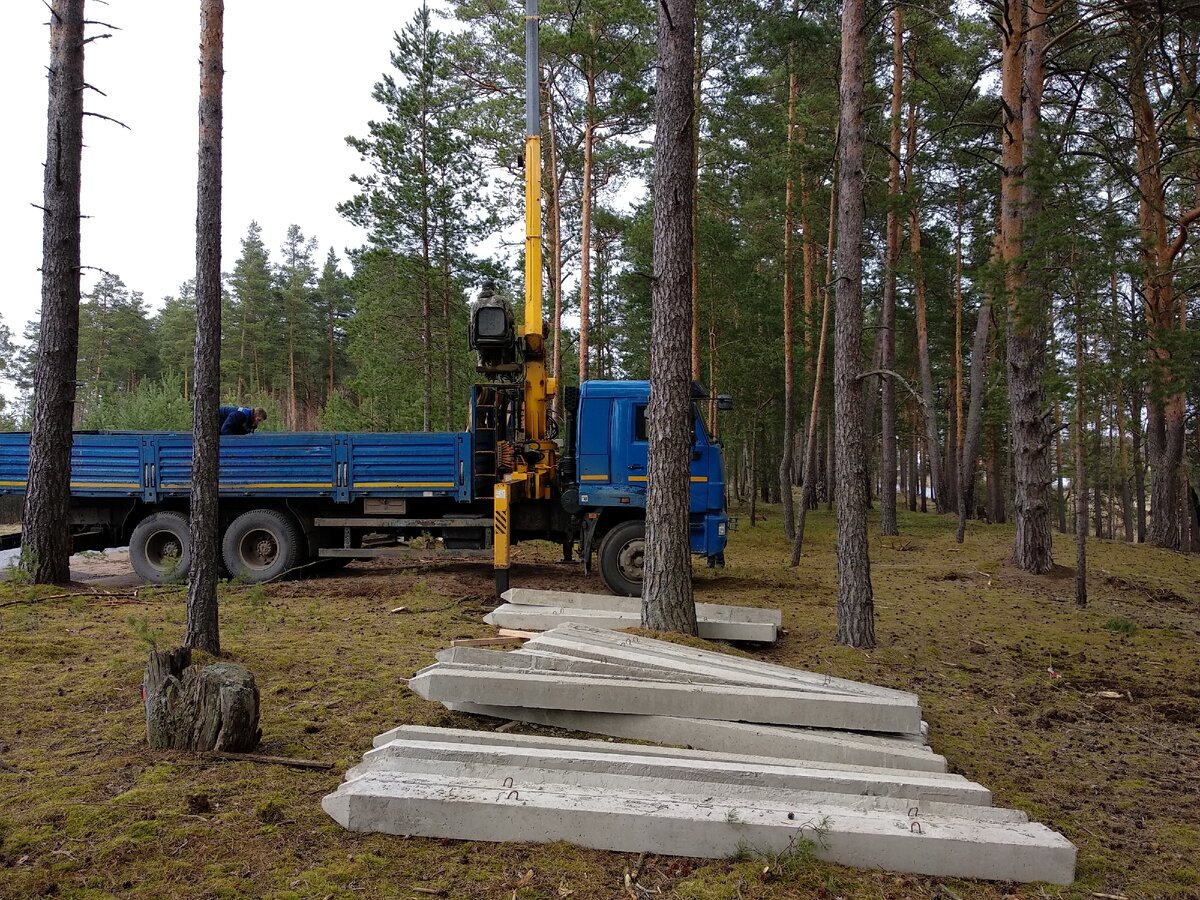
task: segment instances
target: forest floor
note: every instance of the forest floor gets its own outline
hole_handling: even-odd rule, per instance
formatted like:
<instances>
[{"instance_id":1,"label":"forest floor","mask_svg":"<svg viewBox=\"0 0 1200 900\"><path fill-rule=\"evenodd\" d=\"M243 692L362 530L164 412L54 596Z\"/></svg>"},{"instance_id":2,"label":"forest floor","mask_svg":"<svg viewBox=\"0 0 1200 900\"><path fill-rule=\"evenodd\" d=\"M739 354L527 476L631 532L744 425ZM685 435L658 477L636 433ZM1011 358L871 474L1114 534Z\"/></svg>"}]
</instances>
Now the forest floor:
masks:
<instances>
[{"instance_id":1,"label":"forest floor","mask_svg":"<svg viewBox=\"0 0 1200 900\"><path fill-rule=\"evenodd\" d=\"M354 564L339 577L222 590L222 644L230 656L254 669L262 694L262 753L331 761L328 772L211 759L146 749L139 689L149 642L170 646L184 633L183 593L143 587L135 596L120 575L93 576L78 591L114 591L112 597L62 596L63 590L0 583L0 897L423 897L603 900L627 897L623 877L636 858L564 845L501 845L348 833L329 820L318 804L381 732L402 722L491 729L499 723L452 713L407 691L403 681L455 638L489 636L481 618L492 605L490 568L468 564L407 566ZM730 541L726 570L696 570L699 600L782 608L786 634L758 658L919 692L934 746L960 772L992 789L997 806L1016 807L1065 834L1079 847L1078 880L1072 888L979 883L860 871L801 858L775 867L754 859L709 861L649 857L641 869L639 897L716 898L1101 898L1200 898L1200 564L1195 558L1105 541L1090 542L1090 607L1073 605L1073 569L1031 578L1006 565L1012 528L971 524L965 546L955 545L949 518L901 513L902 537L871 540L879 650L863 653L834 645L835 563L832 514L822 510L809 517L810 548L797 569L790 569L777 509L766 507L766 519L751 529L746 515ZM518 549L514 584L603 590L599 580L553 562L557 550L535 544ZM1075 558L1067 538L1057 535L1059 559Z\"/></svg>"}]
</instances>

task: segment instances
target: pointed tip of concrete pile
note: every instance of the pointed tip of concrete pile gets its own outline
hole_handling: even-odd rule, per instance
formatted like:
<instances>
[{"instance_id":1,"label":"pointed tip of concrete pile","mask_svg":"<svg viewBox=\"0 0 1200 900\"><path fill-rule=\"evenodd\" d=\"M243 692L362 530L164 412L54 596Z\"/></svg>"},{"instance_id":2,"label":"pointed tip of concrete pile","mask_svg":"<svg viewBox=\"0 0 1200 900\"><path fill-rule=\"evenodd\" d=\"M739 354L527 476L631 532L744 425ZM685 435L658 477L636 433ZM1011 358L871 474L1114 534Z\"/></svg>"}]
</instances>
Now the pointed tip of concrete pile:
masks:
<instances>
[{"instance_id":1,"label":"pointed tip of concrete pile","mask_svg":"<svg viewBox=\"0 0 1200 900\"><path fill-rule=\"evenodd\" d=\"M351 830L350 825L350 814L351 800L342 785L338 789L322 798L321 805L324 812L345 829Z\"/></svg>"},{"instance_id":2,"label":"pointed tip of concrete pile","mask_svg":"<svg viewBox=\"0 0 1200 900\"><path fill-rule=\"evenodd\" d=\"M434 667L430 667L422 670L409 679L407 683L408 688L424 699L435 699L430 696L431 682L434 674L429 670Z\"/></svg>"}]
</instances>

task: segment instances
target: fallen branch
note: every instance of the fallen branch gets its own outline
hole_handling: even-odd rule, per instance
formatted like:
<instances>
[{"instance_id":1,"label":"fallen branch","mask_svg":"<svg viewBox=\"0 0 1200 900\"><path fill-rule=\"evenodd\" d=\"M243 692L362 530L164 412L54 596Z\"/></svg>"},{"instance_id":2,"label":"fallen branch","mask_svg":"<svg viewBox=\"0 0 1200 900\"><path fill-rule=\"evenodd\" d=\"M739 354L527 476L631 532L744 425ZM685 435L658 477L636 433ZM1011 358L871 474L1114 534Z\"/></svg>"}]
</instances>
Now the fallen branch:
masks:
<instances>
[{"instance_id":1,"label":"fallen branch","mask_svg":"<svg viewBox=\"0 0 1200 900\"><path fill-rule=\"evenodd\" d=\"M131 591L114 592L86 591L69 592L60 594L19 598L0 603L0 608L27 603L36 603L78 598L85 599L137 600L144 599L139 595L141 589L135 589ZM186 586L175 587L157 587L162 591L176 591L183 590Z\"/></svg>"},{"instance_id":2,"label":"fallen branch","mask_svg":"<svg viewBox=\"0 0 1200 900\"><path fill-rule=\"evenodd\" d=\"M266 764L282 765L300 768L327 770L333 768L334 763L328 762L258 754L215 751L205 751L201 755L207 758L223 761L242 761Z\"/></svg>"}]
</instances>

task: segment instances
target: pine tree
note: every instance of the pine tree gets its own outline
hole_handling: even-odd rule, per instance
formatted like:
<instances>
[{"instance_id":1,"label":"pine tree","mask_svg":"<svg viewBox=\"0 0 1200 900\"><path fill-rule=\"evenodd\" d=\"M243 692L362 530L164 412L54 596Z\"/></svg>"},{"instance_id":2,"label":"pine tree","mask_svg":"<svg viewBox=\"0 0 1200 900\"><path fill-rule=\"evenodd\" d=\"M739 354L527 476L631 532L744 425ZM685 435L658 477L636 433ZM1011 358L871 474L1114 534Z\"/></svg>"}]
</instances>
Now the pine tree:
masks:
<instances>
[{"instance_id":1,"label":"pine tree","mask_svg":"<svg viewBox=\"0 0 1200 900\"><path fill-rule=\"evenodd\" d=\"M690 491L690 449L693 442L692 405L690 390L692 173L692 84L695 26L694 0L662 0L659 11L654 198L654 271L650 373L651 397L647 415L649 438L645 570L642 605L642 625L651 629L696 634L696 612L692 592L688 514Z\"/></svg>"},{"instance_id":2,"label":"pine tree","mask_svg":"<svg viewBox=\"0 0 1200 900\"><path fill-rule=\"evenodd\" d=\"M49 102L44 192L41 331L33 387L30 463L22 524L22 555L34 583L60 583L69 580L70 529L68 522L74 386L79 332L80 274L80 184L83 141L84 47L84 0L54 0L50 8Z\"/></svg>"},{"instance_id":3,"label":"pine tree","mask_svg":"<svg viewBox=\"0 0 1200 900\"><path fill-rule=\"evenodd\" d=\"M279 338L280 323L272 290L272 274L268 251L263 241L261 227L252 220L242 241L242 250L229 280L231 292L228 305L228 315L224 316L223 357L223 381L233 387L236 397L240 399L247 394L274 387L272 376L278 369L282 356Z\"/></svg>"},{"instance_id":4,"label":"pine tree","mask_svg":"<svg viewBox=\"0 0 1200 900\"><path fill-rule=\"evenodd\" d=\"M221 229L223 74L223 0L201 0L201 59L196 236L196 329L192 439L193 445L189 521L191 561L187 599L187 625L183 646L220 655L217 585L219 570L219 536L218 507L221 308L222 304L220 263Z\"/></svg>"},{"instance_id":5,"label":"pine tree","mask_svg":"<svg viewBox=\"0 0 1200 900\"><path fill-rule=\"evenodd\" d=\"M452 75L445 37L432 27L430 11L424 4L400 33L395 35L396 48L390 56L394 73L386 73L374 89L374 98L384 107L385 119L368 123L368 137L347 139L371 170L352 179L362 191L338 208L353 223L368 229L371 247L411 257L416 265L407 265L406 291L417 298L415 330L419 336L422 395L422 429L432 430L434 381L437 352L434 343L435 304L441 301L448 307L449 280L465 255L466 243L480 223L469 213L469 198L478 194L483 186L466 138L461 111L467 95Z\"/></svg>"}]
</instances>

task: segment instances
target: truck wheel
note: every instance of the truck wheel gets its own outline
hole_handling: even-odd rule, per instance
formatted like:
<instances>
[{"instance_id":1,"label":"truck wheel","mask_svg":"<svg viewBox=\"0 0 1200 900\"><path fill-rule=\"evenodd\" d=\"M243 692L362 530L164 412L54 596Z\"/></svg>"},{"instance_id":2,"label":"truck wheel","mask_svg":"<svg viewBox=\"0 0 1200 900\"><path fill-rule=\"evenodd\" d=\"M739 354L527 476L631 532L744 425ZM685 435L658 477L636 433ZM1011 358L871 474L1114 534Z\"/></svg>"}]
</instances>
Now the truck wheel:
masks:
<instances>
[{"instance_id":1,"label":"truck wheel","mask_svg":"<svg viewBox=\"0 0 1200 900\"><path fill-rule=\"evenodd\" d=\"M190 561L190 536L188 518L182 513L162 511L154 513L142 520L135 528L130 539L130 561L137 574L153 584L163 584L187 580Z\"/></svg>"},{"instance_id":2,"label":"truck wheel","mask_svg":"<svg viewBox=\"0 0 1200 900\"><path fill-rule=\"evenodd\" d=\"M222 542L222 554L223 560L232 577L254 582L259 582L275 578L298 566L301 556L302 537L294 520L286 514L270 509L256 509L244 513L236 518L226 530Z\"/></svg>"},{"instance_id":3,"label":"truck wheel","mask_svg":"<svg viewBox=\"0 0 1200 900\"><path fill-rule=\"evenodd\" d=\"M645 524L643 520L630 520L618 524L604 537L600 549L600 570L603 580L614 593L620 596L641 596L644 577L645 536Z\"/></svg>"}]
</instances>

